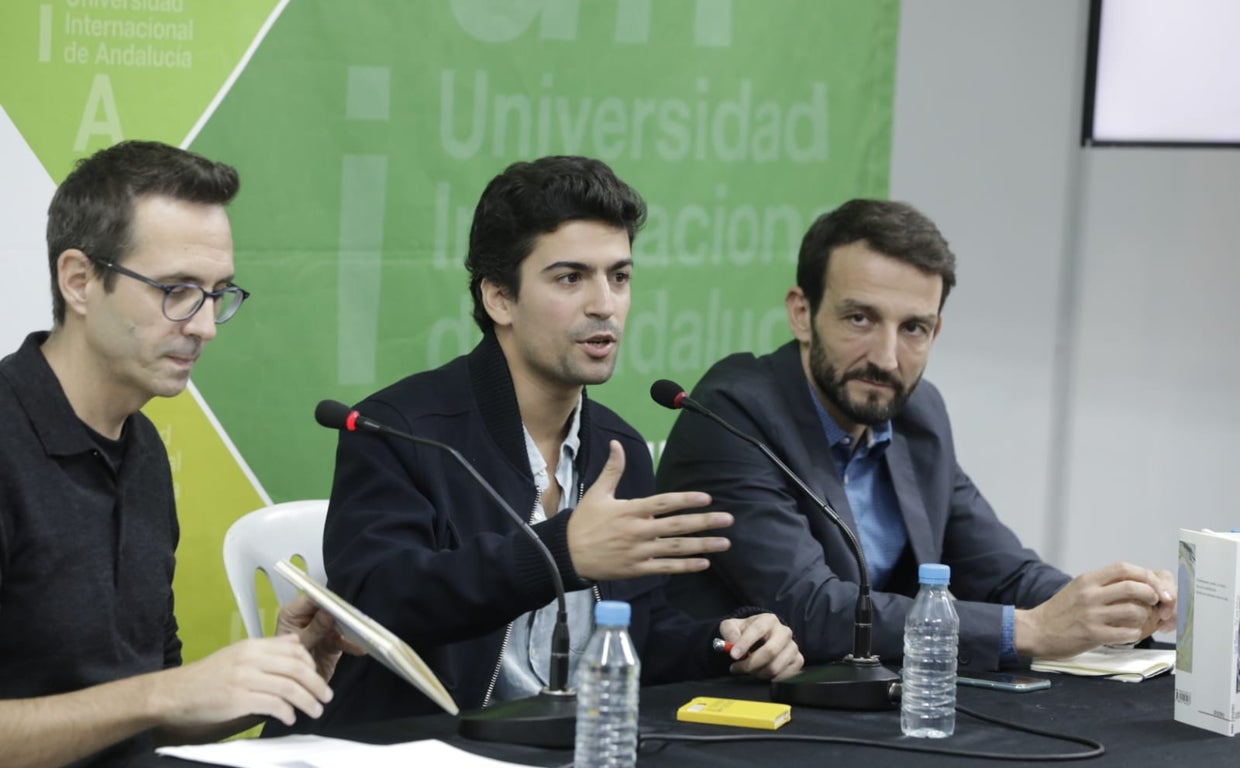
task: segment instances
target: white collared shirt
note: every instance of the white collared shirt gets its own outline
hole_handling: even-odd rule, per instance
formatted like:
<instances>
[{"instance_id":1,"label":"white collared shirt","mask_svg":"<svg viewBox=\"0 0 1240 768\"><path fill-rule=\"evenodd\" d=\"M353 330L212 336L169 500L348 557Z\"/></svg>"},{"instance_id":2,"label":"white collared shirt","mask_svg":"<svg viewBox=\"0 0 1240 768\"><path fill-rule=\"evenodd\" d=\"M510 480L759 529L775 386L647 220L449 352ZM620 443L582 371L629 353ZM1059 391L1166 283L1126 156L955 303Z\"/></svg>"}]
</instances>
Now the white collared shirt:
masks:
<instances>
[{"instance_id":1,"label":"white collared shirt","mask_svg":"<svg viewBox=\"0 0 1240 768\"><path fill-rule=\"evenodd\" d=\"M552 637L557 605L553 599L548 605L517 617L513 622L509 640L503 655L500 673L491 701L498 702L534 695L547 684ZM579 481L576 459L580 446L580 420L582 401L579 397L565 440L561 445L555 479L561 490L558 512L575 506ZM592 629L593 591L587 589L570 592L566 595L571 643L569 685L575 685L577 662L587 643ZM551 482L547 464L529 432L523 426L528 458L539 496L529 521L535 524L549 519L541 501Z\"/></svg>"}]
</instances>

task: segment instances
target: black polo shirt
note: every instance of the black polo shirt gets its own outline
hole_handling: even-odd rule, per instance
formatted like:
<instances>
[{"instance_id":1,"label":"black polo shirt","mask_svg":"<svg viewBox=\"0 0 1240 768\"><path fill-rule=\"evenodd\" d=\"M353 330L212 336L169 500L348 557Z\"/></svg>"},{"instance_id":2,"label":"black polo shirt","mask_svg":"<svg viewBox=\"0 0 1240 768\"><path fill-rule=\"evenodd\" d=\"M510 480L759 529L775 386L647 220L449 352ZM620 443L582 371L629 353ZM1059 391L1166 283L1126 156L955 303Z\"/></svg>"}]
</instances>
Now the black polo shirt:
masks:
<instances>
[{"instance_id":1,"label":"black polo shirt","mask_svg":"<svg viewBox=\"0 0 1240 768\"><path fill-rule=\"evenodd\" d=\"M120 467L114 468L77 417L40 349L48 334L29 335L19 350L0 361L0 699L25 698L66 692L180 664L180 642L173 610L174 553L179 534L167 454L155 428L141 412L129 416ZM120 745L83 764L96 764L151 747L145 735Z\"/></svg>"}]
</instances>

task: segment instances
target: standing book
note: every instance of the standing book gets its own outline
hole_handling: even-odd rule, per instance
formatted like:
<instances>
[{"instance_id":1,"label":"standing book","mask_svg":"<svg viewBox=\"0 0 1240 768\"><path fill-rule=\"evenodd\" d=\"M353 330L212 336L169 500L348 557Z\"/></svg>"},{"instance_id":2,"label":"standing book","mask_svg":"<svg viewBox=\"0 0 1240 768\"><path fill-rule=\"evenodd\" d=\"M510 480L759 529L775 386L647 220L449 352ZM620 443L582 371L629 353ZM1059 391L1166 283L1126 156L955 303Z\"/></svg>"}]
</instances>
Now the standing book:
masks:
<instances>
[{"instance_id":1,"label":"standing book","mask_svg":"<svg viewBox=\"0 0 1240 768\"><path fill-rule=\"evenodd\" d=\"M1181 529L1180 533L1178 566L1177 649L1174 716L1175 720L1229 736L1234 736L1240 713L1240 534Z\"/></svg>"},{"instance_id":2,"label":"standing book","mask_svg":"<svg viewBox=\"0 0 1240 768\"><path fill-rule=\"evenodd\" d=\"M275 571L303 592L318 606L332 615L344 635L364 648L369 655L412 685L450 714L460 713L454 701L433 672L407 643L383 626L285 560L276 562Z\"/></svg>"}]
</instances>

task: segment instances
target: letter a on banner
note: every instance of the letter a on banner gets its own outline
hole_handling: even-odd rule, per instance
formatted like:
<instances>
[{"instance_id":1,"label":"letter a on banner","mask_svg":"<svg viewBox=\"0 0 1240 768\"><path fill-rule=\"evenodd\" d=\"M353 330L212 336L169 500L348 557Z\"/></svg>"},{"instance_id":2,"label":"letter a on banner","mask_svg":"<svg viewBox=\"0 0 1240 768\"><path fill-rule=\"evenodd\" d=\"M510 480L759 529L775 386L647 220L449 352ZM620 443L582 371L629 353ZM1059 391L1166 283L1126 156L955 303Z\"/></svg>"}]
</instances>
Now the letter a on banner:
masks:
<instances>
[{"instance_id":1,"label":"letter a on banner","mask_svg":"<svg viewBox=\"0 0 1240 768\"><path fill-rule=\"evenodd\" d=\"M86 149L89 139L94 136L103 136L109 144L119 142L122 137L120 120L110 76L104 73L98 73L94 77L83 112L74 146L75 151L80 152Z\"/></svg>"}]
</instances>

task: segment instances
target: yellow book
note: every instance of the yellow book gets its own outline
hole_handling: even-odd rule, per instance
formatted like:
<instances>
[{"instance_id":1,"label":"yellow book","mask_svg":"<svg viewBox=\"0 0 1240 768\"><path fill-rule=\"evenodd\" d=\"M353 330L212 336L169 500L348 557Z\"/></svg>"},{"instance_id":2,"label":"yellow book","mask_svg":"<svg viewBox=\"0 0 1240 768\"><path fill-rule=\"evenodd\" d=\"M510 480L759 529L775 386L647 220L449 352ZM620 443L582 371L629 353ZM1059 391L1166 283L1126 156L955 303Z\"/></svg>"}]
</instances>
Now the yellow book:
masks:
<instances>
[{"instance_id":1,"label":"yellow book","mask_svg":"<svg viewBox=\"0 0 1240 768\"><path fill-rule=\"evenodd\" d=\"M677 719L681 721L734 726L768 730L775 730L790 721L791 709L788 704L709 697L695 697L677 710Z\"/></svg>"}]
</instances>

